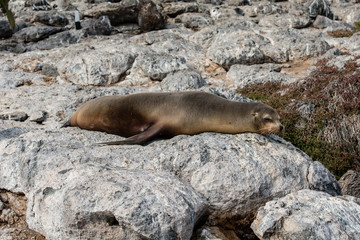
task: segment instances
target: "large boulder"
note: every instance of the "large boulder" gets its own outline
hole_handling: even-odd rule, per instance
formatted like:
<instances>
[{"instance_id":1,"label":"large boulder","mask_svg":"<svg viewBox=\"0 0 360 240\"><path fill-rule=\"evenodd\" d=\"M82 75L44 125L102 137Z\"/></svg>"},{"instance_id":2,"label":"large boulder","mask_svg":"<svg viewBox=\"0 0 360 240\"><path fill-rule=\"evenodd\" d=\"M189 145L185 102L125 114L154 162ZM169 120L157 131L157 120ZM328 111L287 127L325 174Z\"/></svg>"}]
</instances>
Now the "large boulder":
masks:
<instances>
[{"instance_id":1,"label":"large boulder","mask_svg":"<svg viewBox=\"0 0 360 240\"><path fill-rule=\"evenodd\" d=\"M268 202L265 206L260 209L255 220L251 226L257 236L261 239L292 239L296 240L319 239L360 239L360 199L349 196L332 196L324 192L314 191L307 189L292 193L282 198Z\"/></svg>"}]
</instances>

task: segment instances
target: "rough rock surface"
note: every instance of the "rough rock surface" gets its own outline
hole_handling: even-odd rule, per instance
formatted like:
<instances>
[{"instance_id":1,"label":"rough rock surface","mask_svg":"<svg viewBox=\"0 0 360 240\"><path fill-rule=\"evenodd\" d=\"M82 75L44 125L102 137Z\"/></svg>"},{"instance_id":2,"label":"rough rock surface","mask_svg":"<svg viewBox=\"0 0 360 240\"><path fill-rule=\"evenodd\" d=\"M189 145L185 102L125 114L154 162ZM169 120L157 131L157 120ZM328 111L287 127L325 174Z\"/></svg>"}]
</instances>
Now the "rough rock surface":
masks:
<instances>
[{"instance_id":1,"label":"rough rock surface","mask_svg":"<svg viewBox=\"0 0 360 240\"><path fill-rule=\"evenodd\" d=\"M10 8L15 13L17 27L13 32L6 23L5 16L0 15L0 189L27 197L26 221L29 227L48 239L80 238L123 239L257 239L249 227L259 208L269 201L303 189L322 191L332 195L340 195L340 188L334 176L320 163L311 159L301 151L279 137L249 133L233 135L206 133L193 136L177 136L168 140L157 140L145 146L118 146L100 147L97 142L119 140L117 136L61 126L81 104L96 97L151 91L173 91L198 90L210 92L234 101L252 101L235 92L249 83L271 81L288 82L301 81L318 57L333 57L332 64L340 68L350 57L360 56L360 33L354 33L352 37L334 38L326 33L336 26L351 29L350 25L360 20L357 11L359 3L345 3L338 1L323 5L318 1L230 1L207 0L178 2L161 0L155 1L157 18L167 22L154 32L140 20L136 0L116 1L80 1L67 1L10 1ZM21 217L25 223L24 213L13 214L9 209L10 203L1 199L0 206L1 216ZM10 227L1 221L1 237L11 240ZM74 9L79 10L82 30L75 30ZM316 17L323 20L325 28L315 28L314 21ZM310 4L315 17L309 13ZM330 20L328 13L335 14ZM351 134L358 135L349 128Z\"/></svg>"},{"instance_id":2,"label":"rough rock surface","mask_svg":"<svg viewBox=\"0 0 360 240\"><path fill-rule=\"evenodd\" d=\"M356 171L350 170L349 169L339 180L339 184L341 188L343 194L350 195L355 197L360 198L360 173Z\"/></svg>"},{"instance_id":3,"label":"rough rock surface","mask_svg":"<svg viewBox=\"0 0 360 240\"><path fill-rule=\"evenodd\" d=\"M254 222L252 223L251 227L260 239L292 239L296 240L317 239L360 239L360 199L349 196L337 196L335 197L323 192L308 190L301 190L297 192L292 193L282 198L268 202L264 207L261 207Z\"/></svg>"}]
</instances>

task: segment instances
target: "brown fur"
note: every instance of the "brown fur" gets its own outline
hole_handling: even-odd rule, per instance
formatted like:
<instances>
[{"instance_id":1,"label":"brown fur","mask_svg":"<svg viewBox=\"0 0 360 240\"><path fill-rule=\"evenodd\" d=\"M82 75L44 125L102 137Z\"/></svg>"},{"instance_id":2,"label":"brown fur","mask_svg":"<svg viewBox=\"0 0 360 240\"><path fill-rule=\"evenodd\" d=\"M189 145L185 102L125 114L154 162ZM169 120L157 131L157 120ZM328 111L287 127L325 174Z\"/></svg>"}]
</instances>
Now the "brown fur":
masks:
<instances>
[{"instance_id":1,"label":"brown fur","mask_svg":"<svg viewBox=\"0 0 360 240\"><path fill-rule=\"evenodd\" d=\"M158 136L166 137L170 137L181 134L186 134L191 135L203 132L239 133L246 132L252 132L266 134L279 133L283 128L280 122L280 118L277 112L267 105L260 103L247 103L230 101L210 93L198 92L177 92L173 93L144 93L121 96L110 96L98 98L90 101L82 105L69 120L68 125L75 126L89 130L101 131L129 138L123 141L106 143L104 144L141 144Z\"/></svg>"}]
</instances>

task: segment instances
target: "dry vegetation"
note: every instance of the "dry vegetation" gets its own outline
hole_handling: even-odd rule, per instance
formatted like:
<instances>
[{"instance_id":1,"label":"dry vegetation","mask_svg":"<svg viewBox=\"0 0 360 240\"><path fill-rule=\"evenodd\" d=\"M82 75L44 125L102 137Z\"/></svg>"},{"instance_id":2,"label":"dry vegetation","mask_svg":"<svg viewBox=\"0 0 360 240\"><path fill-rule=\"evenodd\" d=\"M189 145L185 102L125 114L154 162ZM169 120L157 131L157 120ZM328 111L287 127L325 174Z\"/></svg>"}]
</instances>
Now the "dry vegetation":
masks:
<instances>
[{"instance_id":1,"label":"dry vegetation","mask_svg":"<svg viewBox=\"0 0 360 240\"><path fill-rule=\"evenodd\" d=\"M350 37L355 33L360 31L360 21L358 22L354 22L354 25L355 29L353 30L342 30L344 29L336 30L328 32L328 35L332 37L337 38Z\"/></svg>"},{"instance_id":2,"label":"dry vegetation","mask_svg":"<svg viewBox=\"0 0 360 240\"><path fill-rule=\"evenodd\" d=\"M316 65L316 69L303 81L299 83L287 84L274 83L256 84L250 85L243 89L239 90L240 93L252 99L258 100L268 104L277 109L282 117L282 121L286 130L282 137L301 149L314 159L321 162L338 178L349 169L360 171L360 69L357 62L360 58L355 58L346 63L343 69L327 65L328 59L321 60Z\"/></svg>"}]
</instances>

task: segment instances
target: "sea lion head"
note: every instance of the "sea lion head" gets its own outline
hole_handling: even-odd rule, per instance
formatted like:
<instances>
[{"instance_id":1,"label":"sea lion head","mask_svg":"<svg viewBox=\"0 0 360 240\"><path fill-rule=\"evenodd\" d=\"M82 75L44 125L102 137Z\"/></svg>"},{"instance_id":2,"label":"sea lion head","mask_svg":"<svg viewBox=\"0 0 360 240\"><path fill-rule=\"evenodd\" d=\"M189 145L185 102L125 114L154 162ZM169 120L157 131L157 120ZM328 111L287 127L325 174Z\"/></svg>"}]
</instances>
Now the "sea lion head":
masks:
<instances>
[{"instance_id":1,"label":"sea lion head","mask_svg":"<svg viewBox=\"0 0 360 240\"><path fill-rule=\"evenodd\" d=\"M274 109L269 106L265 104L259 103L257 107L255 108L253 113L254 121L257 131L262 134L278 134L284 131L284 127L281 123L279 114Z\"/></svg>"}]
</instances>

